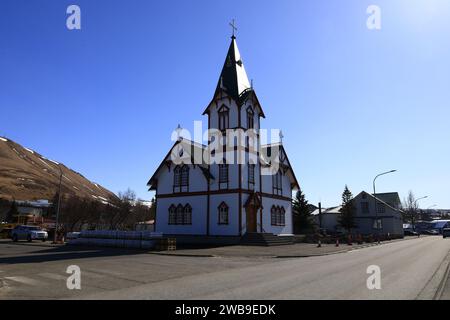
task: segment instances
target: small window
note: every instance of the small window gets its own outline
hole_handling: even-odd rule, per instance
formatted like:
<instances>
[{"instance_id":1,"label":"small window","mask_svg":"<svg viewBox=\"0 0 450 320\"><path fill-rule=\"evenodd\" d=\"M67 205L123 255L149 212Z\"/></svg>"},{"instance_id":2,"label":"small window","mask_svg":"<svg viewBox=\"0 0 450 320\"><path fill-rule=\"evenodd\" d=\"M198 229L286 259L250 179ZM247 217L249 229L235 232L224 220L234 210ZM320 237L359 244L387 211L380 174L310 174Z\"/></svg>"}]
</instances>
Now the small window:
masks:
<instances>
[{"instance_id":1,"label":"small window","mask_svg":"<svg viewBox=\"0 0 450 320\"><path fill-rule=\"evenodd\" d=\"M370 212L369 209L369 203L366 201L362 202L361 203L361 212L365 214L368 214Z\"/></svg>"},{"instance_id":2,"label":"small window","mask_svg":"<svg viewBox=\"0 0 450 320\"><path fill-rule=\"evenodd\" d=\"M176 209L175 205L172 204L169 208L169 216L168 223L169 225L173 225L176 224Z\"/></svg>"},{"instance_id":3,"label":"small window","mask_svg":"<svg viewBox=\"0 0 450 320\"><path fill-rule=\"evenodd\" d=\"M248 177L249 189L254 189L255 181L255 164L248 164Z\"/></svg>"},{"instance_id":4,"label":"small window","mask_svg":"<svg viewBox=\"0 0 450 320\"><path fill-rule=\"evenodd\" d=\"M227 108L224 104L219 110L219 130L223 131L224 130L229 128L229 108Z\"/></svg>"},{"instance_id":5,"label":"small window","mask_svg":"<svg viewBox=\"0 0 450 320\"><path fill-rule=\"evenodd\" d=\"M218 215L219 213L218 220L218 224L225 225L229 224L229 209L225 202L223 202L219 205L218 210Z\"/></svg>"},{"instance_id":6,"label":"small window","mask_svg":"<svg viewBox=\"0 0 450 320\"><path fill-rule=\"evenodd\" d=\"M228 165L226 164L219 164L219 183L228 183L228 179L229 175Z\"/></svg>"},{"instance_id":7,"label":"small window","mask_svg":"<svg viewBox=\"0 0 450 320\"><path fill-rule=\"evenodd\" d=\"M248 107L247 110L247 128L249 129L253 129L254 127L254 113L252 108L250 107Z\"/></svg>"},{"instance_id":8,"label":"small window","mask_svg":"<svg viewBox=\"0 0 450 320\"><path fill-rule=\"evenodd\" d=\"M277 206L273 205L271 209L271 225L274 226L285 226L285 211L284 207Z\"/></svg>"},{"instance_id":9,"label":"small window","mask_svg":"<svg viewBox=\"0 0 450 320\"><path fill-rule=\"evenodd\" d=\"M273 190L273 194L280 195L282 195L282 175L281 168L277 173L272 176Z\"/></svg>"},{"instance_id":10,"label":"small window","mask_svg":"<svg viewBox=\"0 0 450 320\"><path fill-rule=\"evenodd\" d=\"M380 213L384 213L386 212L386 208L384 204L385 203L377 203L377 212Z\"/></svg>"},{"instance_id":11,"label":"small window","mask_svg":"<svg viewBox=\"0 0 450 320\"><path fill-rule=\"evenodd\" d=\"M190 204L186 204L186 206L184 208L183 224L186 225L191 225L192 223L192 206L191 208Z\"/></svg>"},{"instance_id":12,"label":"small window","mask_svg":"<svg viewBox=\"0 0 450 320\"><path fill-rule=\"evenodd\" d=\"M184 209L182 205L180 203L177 207L176 212L176 223L174 224L181 225L183 224Z\"/></svg>"},{"instance_id":13,"label":"small window","mask_svg":"<svg viewBox=\"0 0 450 320\"><path fill-rule=\"evenodd\" d=\"M377 229L379 230L383 228L382 223L382 219L375 219L373 222L373 229Z\"/></svg>"}]
</instances>

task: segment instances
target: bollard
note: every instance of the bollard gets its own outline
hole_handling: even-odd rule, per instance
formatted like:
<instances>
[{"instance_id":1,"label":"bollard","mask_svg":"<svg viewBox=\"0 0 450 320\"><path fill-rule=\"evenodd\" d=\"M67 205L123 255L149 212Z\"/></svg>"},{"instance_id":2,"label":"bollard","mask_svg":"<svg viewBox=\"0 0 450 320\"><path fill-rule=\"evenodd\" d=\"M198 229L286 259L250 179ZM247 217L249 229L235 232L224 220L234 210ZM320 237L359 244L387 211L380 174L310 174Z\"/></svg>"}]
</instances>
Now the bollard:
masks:
<instances>
[{"instance_id":1,"label":"bollard","mask_svg":"<svg viewBox=\"0 0 450 320\"><path fill-rule=\"evenodd\" d=\"M334 246L339 247L339 238L336 238L336 245Z\"/></svg>"},{"instance_id":2,"label":"bollard","mask_svg":"<svg viewBox=\"0 0 450 320\"><path fill-rule=\"evenodd\" d=\"M352 239L351 235L348 235L348 245L352 245Z\"/></svg>"}]
</instances>

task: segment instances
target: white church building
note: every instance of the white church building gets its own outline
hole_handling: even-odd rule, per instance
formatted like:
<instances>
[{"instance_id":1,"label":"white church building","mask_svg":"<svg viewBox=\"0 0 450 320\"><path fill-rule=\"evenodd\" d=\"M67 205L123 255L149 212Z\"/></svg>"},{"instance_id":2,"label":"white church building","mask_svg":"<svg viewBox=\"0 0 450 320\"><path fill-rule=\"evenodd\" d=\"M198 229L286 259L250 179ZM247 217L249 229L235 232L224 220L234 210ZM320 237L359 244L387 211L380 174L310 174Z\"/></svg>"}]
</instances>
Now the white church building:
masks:
<instances>
[{"instance_id":1,"label":"white church building","mask_svg":"<svg viewBox=\"0 0 450 320\"><path fill-rule=\"evenodd\" d=\"M234 34L213 97L202 114L208 116L208 145L204 145L179 137L160 164L147 184L156 194L156 208L155 231L179 238L199 237L204 239L223 238L238 240L243 236L250 233L258 233L280 235L293 235L292 193L300 187L281 141L276 143L262 145L260 124L265 115L246 73L236 42Z\"/></svg>"}]
</instances>

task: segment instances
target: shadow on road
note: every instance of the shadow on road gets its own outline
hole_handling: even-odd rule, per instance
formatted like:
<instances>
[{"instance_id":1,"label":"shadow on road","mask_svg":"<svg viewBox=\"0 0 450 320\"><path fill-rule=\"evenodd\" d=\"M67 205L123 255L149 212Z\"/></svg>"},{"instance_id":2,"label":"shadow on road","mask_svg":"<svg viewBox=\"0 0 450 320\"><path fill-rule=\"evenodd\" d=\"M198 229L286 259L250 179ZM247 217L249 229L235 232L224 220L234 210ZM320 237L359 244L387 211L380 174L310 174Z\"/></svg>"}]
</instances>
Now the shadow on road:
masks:
<instances>
[{"instance_id":1,"label":"shadow on road","mask_svg":"<svg viewBox=\"0 0 450 320\"><path fill-rule=\"evenodd\" d=\"M13 256L5 257L0 257L0 264L15 264L36 263L56 261L67 260L106 257L116 256L131 255L146 254L147 251L135 249L123 249L99 247L89 247L67 246L60 246L62 247L57 247L33 251L33 252L24 254L24 253L14 256L14 253L10 254ZM0 243L0 250L2 245L11 245L11 243Z\"/></svg>"}]
</instances>

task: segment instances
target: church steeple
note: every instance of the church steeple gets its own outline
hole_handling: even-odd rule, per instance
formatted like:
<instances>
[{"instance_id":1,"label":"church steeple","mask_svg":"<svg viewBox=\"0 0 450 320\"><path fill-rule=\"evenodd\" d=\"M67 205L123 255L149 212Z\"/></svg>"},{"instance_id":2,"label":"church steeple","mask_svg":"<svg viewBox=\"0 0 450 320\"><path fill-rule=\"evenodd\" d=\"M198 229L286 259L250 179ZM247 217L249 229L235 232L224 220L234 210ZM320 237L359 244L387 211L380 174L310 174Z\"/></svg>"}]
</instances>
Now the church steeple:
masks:
<instances>
[{"instance_id":1,"label":"church steeple","mask_svg":"<svg viewBox=\"0 0 450 320\"><path fill-rule=\"evenodd\" d=\"M216 88L215 95L221 90L223 90L236 101L238 101L241 94L246 90L251 88L251 86L246 73L245 68L238 49L236 42L236 38L233 33L231 41L221 73L219 79L218 83Z\"/></svg>"}]
</instances>

